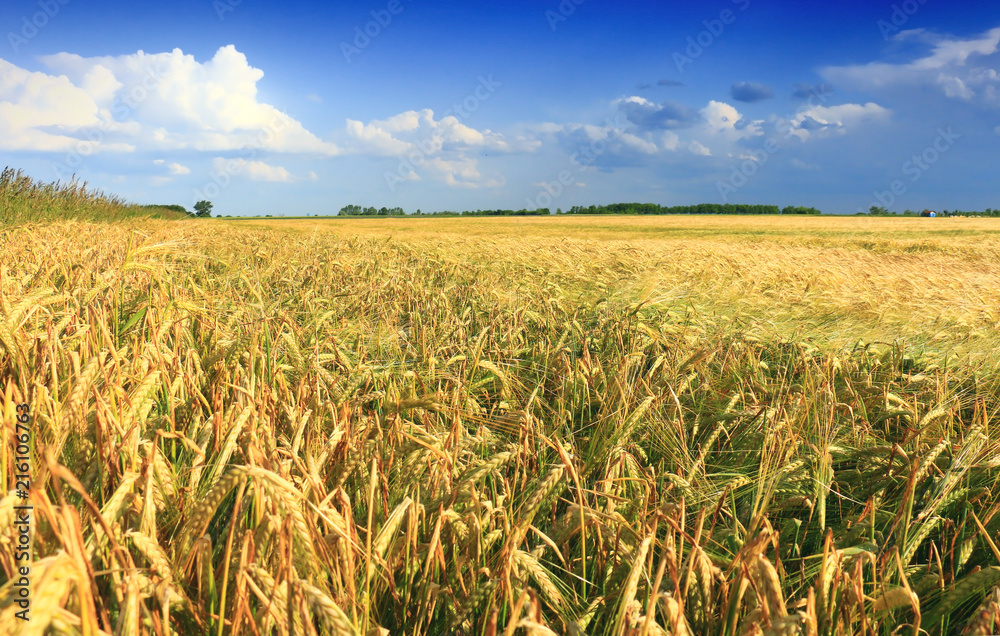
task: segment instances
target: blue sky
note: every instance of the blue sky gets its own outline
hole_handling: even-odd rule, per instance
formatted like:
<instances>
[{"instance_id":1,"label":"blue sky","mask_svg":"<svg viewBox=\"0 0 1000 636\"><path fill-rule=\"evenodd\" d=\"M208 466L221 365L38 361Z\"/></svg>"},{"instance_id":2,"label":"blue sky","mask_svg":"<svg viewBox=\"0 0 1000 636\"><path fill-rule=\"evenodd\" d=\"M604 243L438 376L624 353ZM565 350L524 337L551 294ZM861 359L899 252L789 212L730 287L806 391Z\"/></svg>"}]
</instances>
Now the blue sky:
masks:
<instances>
[{"instance_id":1,"label":"blue sky","mask_svg":"<svg viewBox=\"0 0 1000 636\"><path fill-rule=\"evenodd\" d=\"M142 203L178 203L187 207L208 198L220 214L332 214L348 203L424 210L559 207L633 201L678 204L736 202L815 206L829 213L852 213L879 204L895 210L1000 208L1000 4L990 2L780 2L761 0L719 0L701 3L577 0L474 2L391 0L333 3L196 0L166 2L95 0L5 0L0 13L0 161L48 181L76 176L94 186Z\"/></svg>"}]
</instances>

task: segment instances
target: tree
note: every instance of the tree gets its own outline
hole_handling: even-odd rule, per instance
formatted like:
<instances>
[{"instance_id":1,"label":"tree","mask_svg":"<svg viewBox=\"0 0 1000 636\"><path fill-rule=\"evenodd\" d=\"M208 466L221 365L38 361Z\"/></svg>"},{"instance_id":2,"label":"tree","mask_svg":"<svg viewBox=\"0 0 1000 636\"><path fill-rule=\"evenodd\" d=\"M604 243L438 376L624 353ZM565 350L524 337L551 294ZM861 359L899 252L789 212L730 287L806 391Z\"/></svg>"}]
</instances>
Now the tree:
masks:
<instances>
[{"instance_id":1,"label":"tree","mask_svg":"<svg viewBox=\"0 0 1000 636\"><path fill-rule=\"evenodd\" d=\"M198 217L210 217L213 205L210 201L202 200L197 202L194 206L195 214Z\"/></svg>"}]
</instances>

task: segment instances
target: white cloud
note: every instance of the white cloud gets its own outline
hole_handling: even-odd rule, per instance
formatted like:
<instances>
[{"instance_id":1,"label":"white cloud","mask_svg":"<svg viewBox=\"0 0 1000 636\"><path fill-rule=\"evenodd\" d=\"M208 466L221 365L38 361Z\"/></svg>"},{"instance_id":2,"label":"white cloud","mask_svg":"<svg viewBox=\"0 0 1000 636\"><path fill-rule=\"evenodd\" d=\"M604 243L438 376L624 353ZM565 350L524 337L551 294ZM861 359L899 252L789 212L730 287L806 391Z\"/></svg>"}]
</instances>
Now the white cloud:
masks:
<instances>
[{"instance_id":1,"label":"white cloud","mask_svg":"<svg viewBox=\"0 0 1000 636\"><path fill-rule=\"evenodd\" d=\"M519 139L512 142L500 134L487 130L478 130L465 125L456 117L448 115L436 120L431 108L418 111L407 111L384 120L373 120L366 124L348 118L346 131L349 141L345 144L351 152L384 156L404 157L416 152L425 155L435 155L446 150L490 150L498 152L534 149L538 144L526 139Z\"/></svg>"},{"instance_id":2,"label":"white cloud","mask_svg":"<svg viewBox=\"0 0 1000 636\"><path fill-rule=\"evenodd\" d=\"M869 121L885 120L891 115L892 111L872 102L863 105L850 103L826 107L822 106L810 107L800 110L790 121L791 128L790 132L804 141L815 135L821 135L825 133L847 134L849 127Z\"/></svg>"},{"instance_id":3,"label":"white cloud","mask_svg":"<svg viewBox=\"0 0 1000 636\"><path fill-rule=\"evenodd\" d=\"M978 98L993 105L999 105L998 92L1000 81L996 68L998 63L997 54L1000 47L1000 26L978 36L969 38L946 37L921 31L900 32L895 39L918 39L929 44L931 49L927 54L907 63L872 62L867 64L825 67L821 72L824 78L841 87L864 90L881 90L906 86L935 88L949 98L970 101Z\"/></svg>"},{"instance_id":4,"label":"white cloud","mask_svg":"<svg viewBox=\"0 0 1000 636\"><path fill-rule=\"evenodd\" d=\"M659 130L682 129L690 127L698 121L698 113L693 109L685 105L670 101L657 104L639 96L631 96L615 100L611 104L632 124L643 132Z\"/></svg>"},{"instance_id":5,"label":"white cloud","mask_svg":"<svg viewBox=\"0 0 1000 636\"><path fill-rule=\"evenodd\" d=\"M711 151L704 145L697 141L692 141L688 147L690 151L694 154L701 156L712 156Z\"/></svg>"},{"instance_id":6,"label":"white cloud","mask_svg":"<svg viewBox=\"0 0 1000 636\"><path fill-rule=\"evenodd\" d=\"M679 133L668 130L657 135L655 141L659 142L660 151L675 151L682 147L698 156L713 156L718 153L729 155L740 141L763 135L762 122L748 120L733 106L724 102L712 100L698 111L690 110L697 114L690 125ZM646 133L646 141L654 142L653 133ZM642 98L629 98L637 100Z\"/></svg>"},{"instance_id":7,"label":"white cloud","mask_svg":"<svg viewBox=\"0 0 1000 636\"><path fill-rule=\"evenodd\" d=\"M174 162L167 164L165 159L153 159L153 164L157 166L166 166L170 175L174 175L177 176L190 174L190 169L183 165ZM166 178L168 182L170 178ZM162 176L157 178L163 178Z\"/></svg>"},{"instance_id":8,"label":"white cloud","mask_svg":"<svg viewBox=\"0 0 1000 636\"><path fill-rule=\"evenodd\" d=\"M743 117L736 108L723 102L712 100L706 107L701 110L702 116L710 128L717 130L735 130L735 125Z\"/></svg>"},{"instance_id":9,"label":"white cloud","mask_svg":"<svg viewBox=\"0 0 1000 636\"><path fill-rule=\"evenodd\" d=\"M937 43L931 55L914 62L911 66L915 68L938 69L954 65L964 65L969 58L975 55L988 55L996 52L1000 43L1000 27L991 30L979 37L964 40L956 39L943 39Z\"/></svg>"},{"instance_id":10,"label":"white cloud","mask_svg":"<svg viewBox=\"0 0 1000 636\"><path fill-rule=\"evenodd\" d=\"M464 158L455 160L447 160L437 157L427 160L426 167L432 171L448 185L454 187L468 188L499 187L505 184L505 180L501 177L485 177L479 172L477 160Z\"/></svg>"},{"instance_id":11,"label":"white cloud","mask_svg":"<svg viewBox=\"0 0 1000 636\"><path fill-rule=\"evenodd\" d=\"M677 134L671 131L665 131L660 140L662 147L666 150L675 151L678 147L680 142Z\"/></svg>"},{"instance_id":12,"label":"white cloud","mask_svg":"<svg viewBox=\"0 0 1000 636\"><path fill-rule=\"evenodd\" d=\"M622 144L626 147L645 154L653 154L657 153L659 149L655 143L640 138L630 133L622 133L620 137Z\"/></svg>"},{"instance_id":13,"label":"white cloud","mask_svg":"<svg viewBox=\"0 0 1000 636\"><path fill-rule=\"evenodd\" d=\"M719 137L730 142L742 139L759 136L763 134L759 121L747 121L739 111L731 105L724 102L712 100L700 111L703 122L697 131L699 136L703 138L706 136Z\"/></svg>"},{"instance_id":14,"label":"white cloud","mask_svg":"<svg viewBox=\"0 0 1000 636\"><path fill-rule=\"evenodd\" d=\"M547 125L544 134L539 134L538 143L555 143L571 164L581 168L590 167L609 167L642 165L648 162L651 156L658 154L661 150L656 141L673 139L677 136L667 131L649 131L641 129L638 125L631 125L623 114L619 113L614 120L606 120L603 125L568 123L555 126Z\"/></svg>"},{"instance_id":15,"label":"white cloud","mask_svg":"<svg viewBox=\"0 0 1000 636\"><path fill-rule=\"evenodd\" d=\"M75 85L63 76L51 76L43 73L26 71L0 58L0 150L22 150L59 151L68 149L79 143L73 134L83 128L96 126L100 122L98 105L86 91Z\"/></svg>"},{"instance_id":16,"label":"white cloud","mask_svg":"<svg viewBox=\"0 0 1000 636\"><path fill-rule=\"evenodd\" d=\"M479 159L473 156L491 152L502 153L517 151L531 152L542 144L536 139L523 135L510 138L487 129L479 130L464 124L456 116L446 115L437 120L431 108L403 112L383 120L364 122L347 119L344 146L347 152L393 158L399 160L399 166L388 171L394 180L415 181L422 180L421 173L426 173L450 186L463 188L496 187L505 183L499 175L483 175L479 169Z\"/></svg>"},{"instance_id":17,"label":"white cloud","mask_svg":"<svg viewBox=\"0 0 1000 636\"><path fill-rule=\"evenodd\" d=\"M271 166L262 161L254 160L250 161L240 158L229 159L218 157L214 160L214 168L216 172L225 173L235 176L244 175L251 180L256 181L287 183L295 180L288 170L279 166Z\"/></svg>"},{"instance_id":18,"label":"white cloud","mask_svg":"<svg viewBox=\"0 0 1000 636\"><path fill-rule=\"evenodd\" d=\"M52 73L29 72L0 59L0 150L68 151L89 140L95 151L112 151L193 149L207 151L232 150L250 146L274 152L316 153L329 156L340 153L336 146L313 135L298 122L275 107L257 100L257 84L264 72L250 66L245 56L230 45L219 49L211 60L201 63L178 49L165 53L86 58L66 52L39 58Z\"/></svg>"},{"instance_id":19,"label":"white cloud","mask_svg":"<svg viewBox=\"0 0 1000 636\"><path fill-rule=\"evenodd\" d=\"M348 119L346 125L347 134L354 139L354 148L363 149L364 153L386 156L400 156L405 154L412 146L408 143L394 138L390 132L374 123L366 125L359 121Z\"/></svg>"}]
</instances>

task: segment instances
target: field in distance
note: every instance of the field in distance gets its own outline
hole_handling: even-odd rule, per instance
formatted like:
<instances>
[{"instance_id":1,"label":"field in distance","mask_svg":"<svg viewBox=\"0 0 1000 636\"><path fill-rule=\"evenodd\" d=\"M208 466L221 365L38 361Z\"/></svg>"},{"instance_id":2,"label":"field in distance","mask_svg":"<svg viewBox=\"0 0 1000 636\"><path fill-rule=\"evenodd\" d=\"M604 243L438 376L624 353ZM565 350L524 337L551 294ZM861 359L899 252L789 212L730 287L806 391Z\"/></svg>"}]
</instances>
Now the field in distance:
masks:
<instances>
[{"instance_id":1,"label":"field in distance","mask_svg":"<svg viewBox=\"0 0 1000 636\"><path fill-rule=\"evenodd\" d=\"M843 344L858 340L925 344L936 350L992 354L991 348L979 338L992 339L1000 323L1000 223L990 219L949 219L842 217L720 216L557 216L508 218L363 218L316 220L249 219L236 224L342 238L363 237L426 248L477 269L494 262L493 269L514 266L518 275L497 287L541 281L547 269L567 294L626 296L676 310L698 311L705 315L746 319L757 329L769 329L774 334L808 336L820 342Z\"/></svg>"},{"instance_id":2,"label":"field in distance","mask_svg":"<svg viewBox=\"0 0 1000 636\"><path fill-rule=\"evenodd\" d=\"M359 633L815 634L1000 632L1000 330L1000 223L993 220L751 217L556 217L193 220L27 225L0 230L0 357L5 439L12 439L16 404L32 405L34 552L31 589L35 629L88 633ZM14 581L14 444L6 443L0 507L0 633L19 629Z\"/></svg>"}]
</instances>

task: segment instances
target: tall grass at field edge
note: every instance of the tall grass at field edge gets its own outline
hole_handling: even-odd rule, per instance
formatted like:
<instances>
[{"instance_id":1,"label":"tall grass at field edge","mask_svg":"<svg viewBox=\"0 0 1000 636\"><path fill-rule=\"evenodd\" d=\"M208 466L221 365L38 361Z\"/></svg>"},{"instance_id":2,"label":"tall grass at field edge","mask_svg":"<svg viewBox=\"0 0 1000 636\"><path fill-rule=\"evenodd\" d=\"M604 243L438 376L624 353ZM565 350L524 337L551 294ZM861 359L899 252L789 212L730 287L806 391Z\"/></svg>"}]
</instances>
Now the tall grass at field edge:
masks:
<instances>
[{"instance_id":1,"label":"tall grass at field edge","mask_svg":"<svg viewBox=\"0 0 1000 636\"><path fill-rule=\"evenodd\" d=\"M14 225L33 222L48 222L73 219L83 221L117 221L140 218L179 219L188 217L185 213L159 206L144 206L128 202L119 197L88 189L86 182L73 181L66 183L60 182L44 183L30 177L20 170L7 167L0 174L0 225Z\"/></svg>"}]
</instances>

